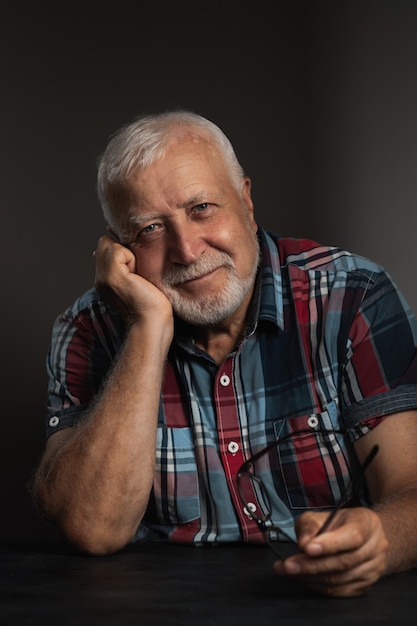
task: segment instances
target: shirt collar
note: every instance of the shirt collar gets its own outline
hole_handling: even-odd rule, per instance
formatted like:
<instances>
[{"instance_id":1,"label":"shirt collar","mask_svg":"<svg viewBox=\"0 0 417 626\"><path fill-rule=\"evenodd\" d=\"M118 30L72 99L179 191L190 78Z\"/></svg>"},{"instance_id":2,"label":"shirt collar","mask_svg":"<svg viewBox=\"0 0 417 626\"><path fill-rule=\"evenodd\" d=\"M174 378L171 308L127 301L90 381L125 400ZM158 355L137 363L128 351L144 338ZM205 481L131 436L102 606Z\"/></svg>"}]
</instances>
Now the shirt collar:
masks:
<instances>
[{"instance_id":1,"label":"shirt collar","mask_svg":"<svg viewBox=\"0 0 417 626\"><path fill-rule=\"evenodd\" d=\"M261 253L261 260L257 278L257 284L254 293L251 306L253 313L251 317L251 323L253 330L258 321L268 321L273 323L282 329L284 328L283 305L282 280L279 253L277 245L273 238L276 236L259 227L258 231Z\"/></svg>"}]
</instances>

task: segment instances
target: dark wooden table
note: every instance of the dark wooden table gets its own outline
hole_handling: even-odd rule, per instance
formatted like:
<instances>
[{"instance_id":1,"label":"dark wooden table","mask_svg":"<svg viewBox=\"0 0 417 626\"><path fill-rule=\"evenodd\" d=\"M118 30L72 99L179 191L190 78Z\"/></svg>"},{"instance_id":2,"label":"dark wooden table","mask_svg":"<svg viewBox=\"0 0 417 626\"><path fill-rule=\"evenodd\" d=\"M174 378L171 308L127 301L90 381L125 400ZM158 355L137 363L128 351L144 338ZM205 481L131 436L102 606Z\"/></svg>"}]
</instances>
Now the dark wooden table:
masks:
<instances>
[{"instance_id":1,"label":"dark wooden table","mask_svg":"<svg viewBox=\"0 0 417 626\"><path fill-rule=\"evenodd\" d=\"M9 543L0 545L0 624L10 626L106 626L147 625L170 626L242 626L287 625L354 626L417 624L417 570L382 579L366 596L346 599L334 599L318 596L274 575L271 568L273 557L264 546L248 546L232 545L212 547L200 547L152 544L131 546L117 554L105 557L78 556L60 543L51 542L39 544Z\"/></svg>"}]
</instances>

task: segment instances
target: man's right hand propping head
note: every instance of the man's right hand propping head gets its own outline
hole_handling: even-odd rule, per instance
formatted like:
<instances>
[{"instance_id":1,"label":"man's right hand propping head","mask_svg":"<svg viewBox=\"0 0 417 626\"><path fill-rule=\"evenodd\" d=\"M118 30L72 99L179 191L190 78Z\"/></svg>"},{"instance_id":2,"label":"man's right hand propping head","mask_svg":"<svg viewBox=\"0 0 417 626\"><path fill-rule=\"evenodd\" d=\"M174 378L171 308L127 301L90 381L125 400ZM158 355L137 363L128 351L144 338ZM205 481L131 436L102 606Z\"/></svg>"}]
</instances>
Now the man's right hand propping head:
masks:
<instances>
[{"instance_id":1,"label":"man's right hand propping head","mask_svg":"<svg viewBox=\"0 0 417 626\"><path fill-rule=\"evenodd\" d=\"M104 300L119 310L129 324L150 320L154 322L158 320L165 323L173 320L172 308L170 303L162 291L139 274L134 253L128 248L109 235L103 235L98 242L97 248L94 253L95 263L95 287Z\"/></svg>"}]
</instances>

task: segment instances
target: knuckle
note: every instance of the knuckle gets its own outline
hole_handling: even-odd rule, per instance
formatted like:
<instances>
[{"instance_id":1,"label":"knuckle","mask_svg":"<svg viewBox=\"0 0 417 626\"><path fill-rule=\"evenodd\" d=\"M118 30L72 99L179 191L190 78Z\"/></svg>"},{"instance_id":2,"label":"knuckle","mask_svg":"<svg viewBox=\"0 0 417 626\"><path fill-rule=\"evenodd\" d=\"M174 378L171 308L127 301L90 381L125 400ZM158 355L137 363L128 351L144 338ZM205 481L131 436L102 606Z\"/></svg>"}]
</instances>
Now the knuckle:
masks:
<instances>
[{"instance_id":1,"label":"knuckle","mask_svg":"<svg viewBox=\"0 0 417 626\"><path fill-rule=\"evenodd\" d=\"M353 548L358 548L364 544L366 540L366 534L363 528L359 526L352 526L350 533L350 538L351 544Z\"/></svg>"},{"instance_id":2,"label":"knuckle","mask_svg":"<svg viewBox=\"0 0 417 626\"><path fill-rule=\"evenodd\" d=\"M349 570L352 566L352 558L351 554L347 553L343 554L341 554L339 558L339 567L340 571L345 571Z\"/></svg>"}]
</instances>

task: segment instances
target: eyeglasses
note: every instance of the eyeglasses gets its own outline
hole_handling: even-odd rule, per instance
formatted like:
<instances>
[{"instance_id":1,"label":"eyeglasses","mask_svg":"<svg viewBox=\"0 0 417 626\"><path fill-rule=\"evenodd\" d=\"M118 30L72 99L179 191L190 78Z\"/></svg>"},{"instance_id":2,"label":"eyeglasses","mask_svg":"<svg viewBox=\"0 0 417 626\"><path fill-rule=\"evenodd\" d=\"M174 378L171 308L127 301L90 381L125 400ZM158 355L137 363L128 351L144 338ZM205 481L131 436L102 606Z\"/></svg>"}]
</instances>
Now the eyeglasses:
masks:
<instances>
[{"instance_id":1,"label":"eyeglasses","mask_svg":"<svg viewBox=\"0 0 417 626\"><path fill-rule=\"evenodd\" d=\"M278 558L283 559L284 557L277 547L278 540L280 535L284 537L293 544L297 545L293 538L281 527L272 522L272 509L268 492L263 482L253 471L255 463L275 447L296 436L306 434L321 434L329 437L337 435L346 435L350 429L341 430L319 429L310 430L302 429L278 438L245 461L237 473L237 485L241 501L248 516L254 520L261 532L267 545ZM344 489L338 502L332 510L316 535L322 534L330 525L336 514L357 492L357 487L359 482L378 451L378 446L374 445L365 459ZM265 511L258 515L258 508L252 503L248 502L245 493L248 493L248 480L251 487L251 491L257 493Z\"/></svg>"}]
</instances>

